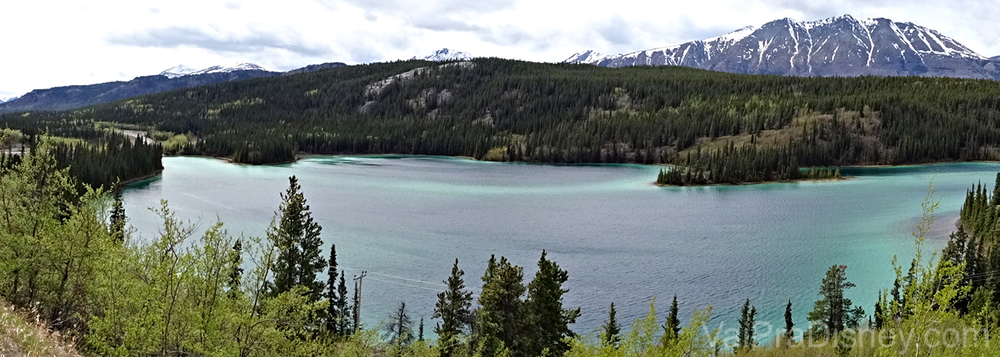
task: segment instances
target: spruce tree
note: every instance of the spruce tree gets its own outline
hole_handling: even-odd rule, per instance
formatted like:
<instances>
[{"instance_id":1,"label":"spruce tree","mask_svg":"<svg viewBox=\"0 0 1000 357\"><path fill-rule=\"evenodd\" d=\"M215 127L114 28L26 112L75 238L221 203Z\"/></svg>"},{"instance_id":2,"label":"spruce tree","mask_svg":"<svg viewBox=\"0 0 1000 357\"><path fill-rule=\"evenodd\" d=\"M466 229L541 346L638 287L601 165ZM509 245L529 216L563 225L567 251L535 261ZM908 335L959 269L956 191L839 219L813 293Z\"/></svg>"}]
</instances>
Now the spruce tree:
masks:
<instances>
[{"instance_id":1,"label":"spruce tree","mask_svg":"<svg viewBox=\"0 0 1000 357\"><path fill-rule=\"evenodd\" d=\"M525 304L529 330L528 336L531 341L523 352L531 356L541 355L546 350L552 355L560 356L570 349L565 339L575 337L574 333L570 330L569 325L574 323L580 314L580 309L565 309L563 305L563 295L569 291L563 287L568 278L568 272L560 268L557 263L547 259L547 254L544 249L538 262L538 270L534 278L528 285L528 298Z\"/></svg>"},{"instance_id":2,"label":"spruce tree","mask_svg":"<svg viewBox=\"0 0 1000 357\"><path fill-rule=\"evenodd\" d=\"M663 327L664 332L661 338L661 346L666 347L670 347L676 344L679 337L679 333L681 329L678 315L679 311L677 297L675 294L669 311L669 314Z\"/></svg>"},{"instance_id":3,"label":"spruce tree","mask_svg":"<svg viewBox=\"0 0 1000 357\"><path fill-rule=\"evenodd\" d=\"M326 298L329 303L327 307L327 322L326 327L329 332L338 335L343 335L343 331L340 331L340 321L343 317L338 304L340 300L337 290L337 279L339 276L337 269L338 268L336 254L336 249L335 244L331 244L330 255L328 262L328 278L326 286Z\"/></svg>"},{"instance_id":4,"label":"spruce tree","mask_svg":"<svg viewBox=\"0 0 1000 357\"><path fill-rule=\"evenodd\" d=\"M523 317L523 303L522 297L527 289L523 284L523 268L512 264L503 256L498 262L493 255L488 263L486 272L482 278L483 288L478 300L480 307L477 314L478 320L477 329L479 344L478 348L484 356L493 356L506 350L516 356L520 356L519 351L524 343L520 338L525 338L522 328L524 324Z\"/></svg>"},{"instance_id":5,"label":"spruce tree","mask_svg":"<svg viewBox=\"0 0 1000 357\"><path fill-rule=\"evenodd\" d=\"M795 334L793 329L794 325L792 313L792 304L790 300L789 300L786 307L784 316L785 320L785 332L786 346L790 346L794 340Z\"/></svg>"},{"instance_id":6,"label":"spruce tree","mask_svg":"<svg viewBox=\"0 0 1000 357\"><path fill-rule=\"evenodd\" d=\"M751 306L749 299L747 299L741 310L741 317L739 321L738 344L735 349L737 353L745 353L751 351L756 344L756 341L754 337L755 331L755 319L756 311L755 307Z\"/></svg>"},{"instance_id":7,"label":"spruce tree","mask_svg":"<svg viewBox=\"0 0 1000 357\"><path fill-rule=\"evenodd\" d=\"M115 244L120 245L124 242L127 220L124 207L122 193L121 189L116 189L114 192L112 209L110 215L109 229L112 240Z\"/></svg>"},{"instance_id":8,"label":"spruce tree","mask_svg":"<svg viewBox=\"0 0 1000 357\"><path fill-rule=\"evenodd\" d=\"M355 329L352 317L353 313L348 302L348 290L346 284L346 272L341 271L339 282L337 289L337 294L338 298L336 302L337 310L340 312L337 330L344 336L352 335Z\"/></svg>"},{"instance_id":9,"label":"spruce tree","mask_svg":"<svg viewBox=\"0 0 1000 357\"><path fill-rule=\"evenodd\" d=\"M882 329L883 325L883 317L884 311L882 307L882 301L883 297L881 292L879 292L877 300L874 307L874 320L873 327L877 330Z\"/></svg>"},{"instance_id":10,"label":"spruce tree","mask_svg":"<svg viewBox=\"0 0 1000 357\"><path fill-rule=\"evenodd\" d=\"M280 207L280 219L278 227L272 232L280 250L275 266L274 289L273 294L279 294L291 290L293 286L300 285L306 287L311 301L318 301L323 292L324 283L316 278L327 264L321 253L322 240L320 236L321 226L313 220L309 207L296 177L292 175L289 179L289 187L285 193L281 195L283 202Z\"/></svg>"},{"instance_id":11,"label":"spruce tree","mask_svg":"<svg viewBox=\"0 0 1000 357\"><path fill-rule=\"evenodd\" d=\"M852 307L852 301L844 296L844 291L856 285L847 281L846 274L847 265L834 265L828 271L822 282L819 294L821 298L815 302L814 309L808 315L808 321L815 323L813 334L823 333L827 338L837 335L846 328L856 328L860 320L864 315L864 310L860 307Z\"/></svg>"},{"instance_id":12,"label":"spruce tree","mask_svg":"<svg viewBox=\"0 0 1000 357\"><path fill-rule=\"evenodd\" d=\"M421 317L419 323L418 341L420 342L424 342L424 328L425 326L423 317Z\"/></svg>"},{"instance_id":13,"label":"spruce tree","mask_svg":"<svg viewBox=\"0 0 1000 357\"><path fill-rule=\"evenodd\" d=\"M242 243L240 239L237 239L234 244L230 253L230 260L229 264L230 272L227 284L228 291L227 295L232 299L235 299L240 291L241 287L242 275L244 271L242 268Z\"/></svg>"},{"instance_id":14,"label":"spruce tree","mask_svg":"<svg viewBox=\"0 0 1000 357\"><path fill-rule=\"evenodd\" d=\"M440 318L442 322L435 327L435 332L439 338L438 346L442 357L451 357L460 343L459 338L471 323L472 314L471 310L472 300L472 293L466 290L464 279L464 271L459 269L456 258L449 278L444 281L447 287L446 291L439 293L432 318Z\"/></svg>"},{"instance_id":15,"label":"spruce tree","mask_svg":"<svg viewBox=\"0 0 1000 357\"><path fill-rule=\"evenodd\" d=\"M608 319L602 329L604 334L604 344L618 348L617 347L620 341L620 329L616 317L616 311L614 303L611 303L609 310L609 314Z\"/></svg>"}]
</instances>

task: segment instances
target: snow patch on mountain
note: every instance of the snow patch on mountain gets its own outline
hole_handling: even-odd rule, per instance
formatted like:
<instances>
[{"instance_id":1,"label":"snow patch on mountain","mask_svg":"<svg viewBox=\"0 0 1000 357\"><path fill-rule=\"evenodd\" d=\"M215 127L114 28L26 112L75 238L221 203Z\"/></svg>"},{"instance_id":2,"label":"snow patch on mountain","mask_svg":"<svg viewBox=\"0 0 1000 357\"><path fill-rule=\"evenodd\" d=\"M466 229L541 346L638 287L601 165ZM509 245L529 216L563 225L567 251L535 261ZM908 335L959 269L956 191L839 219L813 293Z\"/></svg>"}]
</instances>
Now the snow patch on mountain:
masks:
<instances>
[{"instance_id":1,"label":"snow patch on mountain","mask_svg":"<svg viewBox=\"0 0 1000 357\"><path fill-rule=\"evenodd\" d=\"M4 98L0 98L0 103L4 103L12 101L17 99L20 97L15 96L14 97Z\"/></svg>"},{"instance_id":2,"label":"snow patch on mountain","mask_svg":"<svg viewBox=\"0 0 1000 357\"><path fill-rule=\"evenodd\" d=\"M706 39L701 42L738 42L753 34L757 29L756 27L752 26L747 26L742 28L720 36Z\"/></svg>"},{"instance_id":3,"label":"snow patch on mountain","mask_svg":"<svg viewBox=\"0 0 1000 357\"><path fill-rule=\"evenodd\" d=\"M267 71L262 67L252 63L238 63L230 65L218 65L199 70L183 65L174 66L158 74L172 79L185 76L206 74L215 73L229 73L239 71Z\"/></svg>"},{"instance_id":4,"label":"snow patch on mountain","mask_svg":"<svg viewBox=\"0 0 1000 357\"><path fill-rule=\"evenodd\" d=\"M562 62L573 63L592 63L599 62L607 56L593 50L587 50L587 51L576 53L571 56Z\"/></svg>"},{"instance_id":5,"label":"snow patch on mountain","mask_svg":"<svg viewBox=\"0 0 1000 357\"><path fill-rule=\"evenodd\" d=\"M468 53L455 50L447 48L443 48L436 51L432 54L419 59L421 59L427 61L434 61L436 62L447 61L462 60L460 61L469 60L475 58L474 56ZM417 59L419 58L415 57L411 59Z\"/></svg>"},{"instance_id":6,"label":"snow patch on mountain","mask_svg":"<svg viewBox=\"0 0 1000 357\"><path fill-rule=\"evenodd\" d=\"M161 72L159 75L165 76L171 79L193 74L198 71L198 70L182 65L177 65Z\"/></svg>"}]
</instances>

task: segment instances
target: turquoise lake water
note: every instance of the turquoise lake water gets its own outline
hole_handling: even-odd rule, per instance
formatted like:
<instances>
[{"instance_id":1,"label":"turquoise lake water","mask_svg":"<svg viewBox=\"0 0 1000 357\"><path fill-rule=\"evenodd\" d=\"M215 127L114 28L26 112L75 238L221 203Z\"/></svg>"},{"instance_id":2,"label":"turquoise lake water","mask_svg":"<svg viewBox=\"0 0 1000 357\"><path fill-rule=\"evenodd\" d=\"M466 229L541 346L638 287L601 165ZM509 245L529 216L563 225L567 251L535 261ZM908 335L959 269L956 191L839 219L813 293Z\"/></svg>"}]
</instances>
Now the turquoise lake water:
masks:
<instances>
[{"instance_id":1,"label":"turquoise lake water","mask_svg":"<svg viewBox=\"0 0 1000 357\"><path fill-rule=\"evenodd\" d=\"M415 322L424 316L431 331L433 305L456 257L466 272L466 284L476 290L490 254L502 255L525 268L526 283L533 275L542 249L570 273L565 304L584 309L574 329L583 333L596 331L606 317L608 304L615 301L620 323L627 323L645 314L654 296L662 315L676 293L684 319L692 309L714 306L712 327L734 328L744 299L751 299L758 311L757 320L783 327L784 305L792 300L797 324L804 325L826 269L835 264L848 265L848 278L858 286L847 293L870 314L878 292L892 284L894 277L890 263L895 254L906 264L915 252L911 233L920 216L923 198L932 179L940 200L936 224L926 243L927 249L941 249L954 225L967 188L980 181L992 185L1000 164L970 163L901 167L843 169L851 180L692 188L662 188L651 185L660 167L633 165L566 166L493 163L442 157L332 157L313 157L292 164L272 166L242 166L207 158L165 157L163 175L130 185L125 194L127 214L141 239L152 239L158 233L158 219L146 209L166 198L179 216L205 228L221 218L231 234L262 236L293 174L299 179L316 220L322 225L324 242L337 244L340 265L351 276L365 269L369 275L364 281L363 318L368 327L384 320L401 301L406 301Z\"/></svg>"}]
</instances>

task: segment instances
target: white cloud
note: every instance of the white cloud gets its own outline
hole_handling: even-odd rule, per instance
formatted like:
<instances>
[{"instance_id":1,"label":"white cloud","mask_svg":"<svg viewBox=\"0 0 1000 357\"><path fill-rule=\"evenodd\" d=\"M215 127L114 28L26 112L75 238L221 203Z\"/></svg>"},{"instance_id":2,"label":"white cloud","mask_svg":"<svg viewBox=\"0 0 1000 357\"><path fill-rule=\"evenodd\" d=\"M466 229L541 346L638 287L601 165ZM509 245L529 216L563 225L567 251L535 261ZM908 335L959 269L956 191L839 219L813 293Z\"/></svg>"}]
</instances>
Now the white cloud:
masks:
<instances>
[{"instance_id":1,"label":"white cloud","mask_svg":"<svg viewBox=\"0 0 1000 357\"><path fill-rule=\"evenodd\" d=\"M0 57L0 97L19 95L32 89L120 80L151 74L178 64L199 67L241 61L254 62L274 70L287 70L315 63L335 61L358 63L408 58L448 47L478 55L556 62L575 52L592 48L605 53L617 53L662 46L713 36L748 25L758 25L784 16L809 21L849 13L857 17L886 17L898 21L909 21L936 29L987 56L1000 55L1000 34L993 23L1000 15L996 1L866 0L795 1L789 0L707 0L691 1L623 0L614 2L591 0L288 0L284 1L192 0L102 0L83 2L67 0L44 0L5 3L5 20L0 23L0 31L4 36L4 55Z\"/></svg>"}]
</instances>

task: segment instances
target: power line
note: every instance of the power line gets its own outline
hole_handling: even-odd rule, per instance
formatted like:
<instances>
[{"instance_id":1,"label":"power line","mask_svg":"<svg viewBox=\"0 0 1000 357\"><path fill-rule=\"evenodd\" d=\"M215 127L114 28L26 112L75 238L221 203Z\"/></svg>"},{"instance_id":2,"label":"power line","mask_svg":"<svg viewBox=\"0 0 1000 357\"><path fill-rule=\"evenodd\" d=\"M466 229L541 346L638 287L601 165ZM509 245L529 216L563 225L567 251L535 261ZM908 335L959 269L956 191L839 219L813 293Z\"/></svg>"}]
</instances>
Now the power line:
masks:
<instances>
[{"instance_id":1,"label":"power line","mask_svg":"<svg viewBox=\"0 0 1000 357\"><path fill-rule=\"evenodd\" d=\"M361 301L361 291L363 280L367 275L367 271L362 271L360 275L355 275L353 279L355 283L354 310L353 316L354 318L354 327L355 331L360 331L360 323Z\"/></svg>"}]
</instances>

